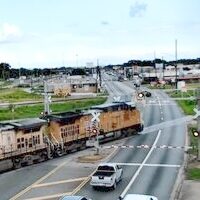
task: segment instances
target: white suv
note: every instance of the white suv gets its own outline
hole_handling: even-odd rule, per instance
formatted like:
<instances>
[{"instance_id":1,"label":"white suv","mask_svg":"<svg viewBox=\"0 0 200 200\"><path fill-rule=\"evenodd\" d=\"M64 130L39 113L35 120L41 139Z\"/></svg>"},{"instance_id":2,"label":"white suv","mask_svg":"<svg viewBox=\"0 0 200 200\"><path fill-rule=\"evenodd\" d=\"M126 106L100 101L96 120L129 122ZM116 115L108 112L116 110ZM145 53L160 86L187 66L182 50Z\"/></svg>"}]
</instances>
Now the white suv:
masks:
<instances>
[{"instance_id":1,"label":"white suv","mask_svg":"<svg viewBox=\"0 0 200 200\"><path fill-rule=\"evenodd\" d=\"M154 196L146 195L134 194L127 194L124 198L123 200L159 200ZM120 196L119 200L123 199L121 197Z\"/></svg>"}]
</instances>

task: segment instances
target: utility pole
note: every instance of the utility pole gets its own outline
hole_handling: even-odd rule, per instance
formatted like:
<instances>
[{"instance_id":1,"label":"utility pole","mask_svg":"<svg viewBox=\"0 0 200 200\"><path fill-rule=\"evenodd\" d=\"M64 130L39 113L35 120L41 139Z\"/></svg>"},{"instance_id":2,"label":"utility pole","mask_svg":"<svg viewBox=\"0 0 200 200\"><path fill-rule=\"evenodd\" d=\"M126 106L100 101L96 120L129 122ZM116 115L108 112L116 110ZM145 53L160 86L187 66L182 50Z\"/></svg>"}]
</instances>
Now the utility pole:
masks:
<instances>
[{"instance_id":1,"label":"utility pole","mask_svg":"<svg viewBox=\"0 0 200 200\"><path fill-rule=\"evenodd\" d=\"M49 114L50 114L50 109L49 104L51 101L51 96L48 95L47 82L45 79L44 84L44 115Z\"/></svg>"},{"instance_id":2,"label":"utility pole","mask_svg":"<svg viewBox=\"0 0 200 200\"><path fill-rule=\"evenodd\" d=\"M156 51L154 51L154 63L155 75L157 81L157 75L156 62Z\"/></svg>"},{"instance_id":3,"label":"utility pole","mask_svg":"<svg viewBox=\"0 0 200 200\"><path fill-rule=\"evenodd\" d=\"M199 112L200 110L200 86L197 90L197 108ZM200 161L200 135L198 138L198 155L197 160ZM197 119L197 130L199 134L200 132L200 116L198 116Z\"/></svg>"},{"instance_id":4,"label":"utility pole","mask_svg":"<svg viewBox=\"0 0 200 200\"><path fill-rule=\"evenodd\" d=\"M175 71L176 69L175 78L175 85L176 89L178 89L177 86L177 38L175 41Z\"/></svg>"}]
</instances>

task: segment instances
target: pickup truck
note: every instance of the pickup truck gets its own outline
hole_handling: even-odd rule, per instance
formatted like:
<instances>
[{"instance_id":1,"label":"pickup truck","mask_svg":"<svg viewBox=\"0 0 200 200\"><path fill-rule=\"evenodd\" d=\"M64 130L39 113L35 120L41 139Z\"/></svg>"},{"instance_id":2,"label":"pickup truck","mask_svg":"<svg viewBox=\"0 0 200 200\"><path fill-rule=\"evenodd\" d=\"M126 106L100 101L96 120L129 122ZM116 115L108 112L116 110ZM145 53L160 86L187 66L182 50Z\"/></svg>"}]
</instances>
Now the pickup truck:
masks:
<instances>
[{"instance_id":1,"label":"pickup truck","mask_svg":"<svg viewBox=\"0 0 200 200\"><path fill-rule=\"evenodd\" d=\"M95 189L99 187L105 187L115 189L117 185L117 184L122 178L123 171L121 167L119 165L110 163L106 163L104 164L100 164L97 168L96 172L92 175L90 185Z\"/></svg>"}]
</instances>

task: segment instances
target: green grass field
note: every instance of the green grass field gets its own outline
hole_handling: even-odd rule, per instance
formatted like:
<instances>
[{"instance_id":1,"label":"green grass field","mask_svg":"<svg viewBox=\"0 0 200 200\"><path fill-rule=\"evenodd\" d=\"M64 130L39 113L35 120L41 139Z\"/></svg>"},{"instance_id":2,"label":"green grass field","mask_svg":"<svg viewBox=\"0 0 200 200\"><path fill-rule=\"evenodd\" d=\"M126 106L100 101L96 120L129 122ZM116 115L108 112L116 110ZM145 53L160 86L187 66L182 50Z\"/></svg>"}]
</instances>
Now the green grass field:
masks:
<instances>
[{"instance_id":1,"label":"green grass field","mask_svg":"<svg viewBox=\"0 0 200 200\"><path fill-rule=\"evenodd\" d=\"M200 180L200 168L188 168L186 172L187 178L187 179L192 180Z\"/></svg>"},{"instance_id":2,"label":"green grass field","mask_svg":"<svg viewBox=\"0 0 200 200\"><path fill-rule=\"evenodd\" d=\"M194 90L187 90L187 92L175 91L173 91L167 92L168 95L174 98L183 97L188 97L195 96L195 94Z\"/></svg>"},{"instance_id":3,"label":"green grass field","mask_svg":"<svg viewBox=\"0 0 200 200\"><path fill-rule=\"evenodd\" d=\"M196 106L196 101L194 100L177 100L177 101L179 105L182 109L186 115L194 115L194 111L193 110Z\"/></svg>"},{"instance_id":4,"label":"green grass field","mask_svg":"<svg viewBox=\"0 0 200 200\"><path fill-rule=\"evenodd\" d=\"M22 118L26 118L39 117L41 112L44 110L44 106L43 104L39 104L37 105L32 105L16 107L14 108L14 112L10 111L12 110L11 107L13 106L8 106L11 108L1 108L0 111L0 121L5 120L18 119ZM73 100L62 103L54 103L50 105L50 109L51 109L53 113L58 112L63 112L78 109L88 108L94 105L98 105L104 103L106 100L106 98L100 97L92 99L77 100Z\"/></svg>"},{"instance_id":5,"label":"green grass field","mask_svg":"<svg viewBox=\"0 0 200 200\"><path fill-rule=\"evenodd\" d=\"M42 96L37 94L31 93L26 92L21 89L17 88L13 88L11 89L2 89L0 92L0 102L8 102L12 103L15 102L24 101L33 100L31 101L37 100L41 100L42 98Z\"/></svg>"}]
</instances>

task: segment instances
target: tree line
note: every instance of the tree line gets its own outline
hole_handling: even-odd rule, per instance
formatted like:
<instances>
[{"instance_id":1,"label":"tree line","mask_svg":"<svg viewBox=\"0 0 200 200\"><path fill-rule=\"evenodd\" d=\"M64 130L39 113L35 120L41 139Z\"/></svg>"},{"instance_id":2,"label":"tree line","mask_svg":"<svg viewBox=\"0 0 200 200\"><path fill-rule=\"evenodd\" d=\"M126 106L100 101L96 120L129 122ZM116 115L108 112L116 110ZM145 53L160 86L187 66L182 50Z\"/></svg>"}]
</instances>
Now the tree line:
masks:
<instances>
[{"instance_id":1,"label":"tree line","mask_svg":"<svg viewBox=\"0 0 200 200\"><path fill-rule=\"evenodd\" d=\"M64 74L77 75L85 75L93 73L91 68L85 68L87 67L81 68L64 67L54 68L43 68L45 69L37 68L32 69L22 68L16 69L11 67L10 64L6 63L0 63L0 79L6 80L10 78L18 78L21 76L30 76L34 77L47 76L56 75L60 73ZM108 69L114 67L112 66L126 67L135 66L133 65L140 66L151 66L155 67L155 63L163 63L165 67L166 66L171 65L175 65L176 61L168 61L160 59L156 59L152 60L131 60L125 63L116 65L108 65L104 67ZM197 59L179 59L176 63L182 63L183 65L200 64L200 58L195 58Z\"/></svg>"}]
</instances>

